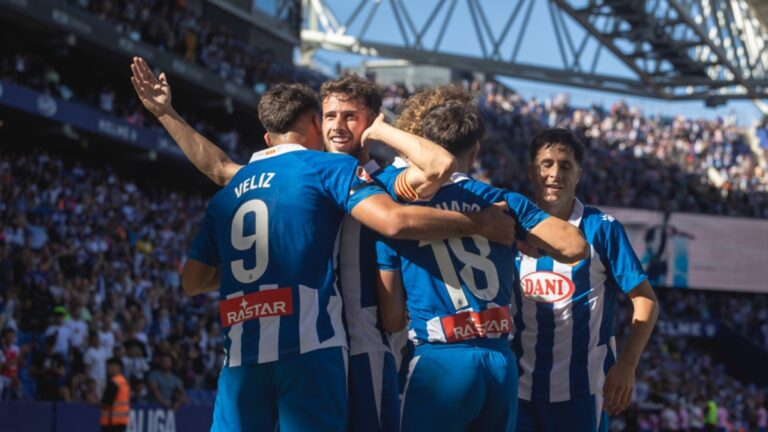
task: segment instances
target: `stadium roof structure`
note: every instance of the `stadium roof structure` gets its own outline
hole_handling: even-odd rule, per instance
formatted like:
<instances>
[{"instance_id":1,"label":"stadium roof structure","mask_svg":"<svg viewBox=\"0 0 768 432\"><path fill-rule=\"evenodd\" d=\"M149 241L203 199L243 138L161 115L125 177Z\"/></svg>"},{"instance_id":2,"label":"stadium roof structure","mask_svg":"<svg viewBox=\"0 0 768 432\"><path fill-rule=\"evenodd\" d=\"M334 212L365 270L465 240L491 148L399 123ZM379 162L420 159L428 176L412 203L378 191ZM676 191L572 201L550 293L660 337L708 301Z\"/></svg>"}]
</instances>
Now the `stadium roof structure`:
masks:
<instances>
[{"instance_id":1,"label":"stadium roof structure","mask_svg":"<svg viewBox=\"0 0 768 432\"><path fill-rule=\"evenodd\" d=\"M317 48L347 51L367 55L394 58L492 74L666 100L700 100L713 107L734 99L752 99L765 113L767 106L760 100L768 98L768 0L513 0L502 2L495 0L357 0L353 1L303 0L302 49L306 61Z\"/></svg>"}]
</instances>

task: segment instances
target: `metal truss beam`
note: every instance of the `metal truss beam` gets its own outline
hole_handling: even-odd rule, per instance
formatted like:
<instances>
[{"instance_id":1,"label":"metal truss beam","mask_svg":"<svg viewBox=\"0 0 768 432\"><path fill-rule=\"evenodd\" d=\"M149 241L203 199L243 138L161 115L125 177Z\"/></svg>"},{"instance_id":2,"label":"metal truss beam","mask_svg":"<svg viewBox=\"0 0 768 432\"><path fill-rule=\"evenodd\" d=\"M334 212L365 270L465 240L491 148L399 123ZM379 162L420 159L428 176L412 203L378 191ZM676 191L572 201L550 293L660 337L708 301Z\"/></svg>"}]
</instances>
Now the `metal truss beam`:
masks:
<instances>
[{"instance_id":1,"label":"metal truss beam","mask_svg":"<svg viewBox=\"0 0 768 432\"><path fill-rule=\"evenodd\" d=\"M505 7L491 0L420 0L418 7L404 0L361 0L343 2L350 11L341 21L331 7L332 0L303 0L304 24L301 34L303 52L307 55L317 48L341 50L367 55L397 58L411 61L559 84L662 99L720 101L731 99L768 99L768 35L749 0L510 0ZM525 59L520 50L526 40L541 39L541 32L550 33L551 46L547 50L554 63L544 64L535 56ZM472 42L476 48L470 52L459 52L446 40L452 37ZM549 17L532 20L532 12L537 7Z\"/></svg>"}]
</instances>

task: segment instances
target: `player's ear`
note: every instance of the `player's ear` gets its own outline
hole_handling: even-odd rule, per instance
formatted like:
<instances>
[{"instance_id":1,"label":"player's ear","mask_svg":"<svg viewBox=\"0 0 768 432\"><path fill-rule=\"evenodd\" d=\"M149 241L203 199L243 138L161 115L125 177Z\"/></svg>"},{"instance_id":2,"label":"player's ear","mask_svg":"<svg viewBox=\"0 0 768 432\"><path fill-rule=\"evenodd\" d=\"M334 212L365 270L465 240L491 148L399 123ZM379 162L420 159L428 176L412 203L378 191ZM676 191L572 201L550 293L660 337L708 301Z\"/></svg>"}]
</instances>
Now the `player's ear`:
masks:
<instances>
[{"instance_id":1,"label":"player's ear","mask_svg":"<svg viewBox=\"0 0 768 432\"><path fill-rule=\"evenodd\" d=\"M270 134L268 132L264 134L264 139L268 147L272 147L272 142Z\"/></svg>"}]
</instances>

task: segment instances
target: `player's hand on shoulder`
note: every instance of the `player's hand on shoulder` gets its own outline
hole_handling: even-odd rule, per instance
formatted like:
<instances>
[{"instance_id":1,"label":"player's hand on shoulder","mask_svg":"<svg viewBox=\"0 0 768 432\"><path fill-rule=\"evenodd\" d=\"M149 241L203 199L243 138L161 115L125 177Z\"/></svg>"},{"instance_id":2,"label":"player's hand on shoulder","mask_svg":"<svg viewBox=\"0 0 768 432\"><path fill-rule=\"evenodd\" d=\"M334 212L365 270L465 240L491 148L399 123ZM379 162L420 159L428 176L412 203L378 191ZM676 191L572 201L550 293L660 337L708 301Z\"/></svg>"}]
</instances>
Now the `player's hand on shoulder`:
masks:
<instances>
[{"instance_id":1,"label":"player's hand on shoulder","mask_svg":"<svg viewBox=\"0 0 768 432\"><path fill-rule=\"evenodd\" d=\"M507 212L508 208L506 202L500 202L492 205L482 211L473 214L476 223L478 224L479 234L487 238L492 241L508 246L510 246L515 243L516 223L514 219Z\"/></svg>"}]
</instances>

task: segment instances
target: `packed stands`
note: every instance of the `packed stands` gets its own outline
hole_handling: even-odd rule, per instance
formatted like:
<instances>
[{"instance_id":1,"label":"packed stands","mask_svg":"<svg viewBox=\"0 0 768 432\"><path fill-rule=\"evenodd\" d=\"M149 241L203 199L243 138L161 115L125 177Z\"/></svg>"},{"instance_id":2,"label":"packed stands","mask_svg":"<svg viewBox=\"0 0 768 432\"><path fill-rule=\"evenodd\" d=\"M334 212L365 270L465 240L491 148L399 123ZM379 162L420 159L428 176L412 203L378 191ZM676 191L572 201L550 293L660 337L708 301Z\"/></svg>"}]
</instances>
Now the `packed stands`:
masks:
<instances>
[{"instance_id":1,"label":"packed stands","mask_svg":"<svg viewBox=\"0 0 768 432\"><path fill-rule=\"evenodd\" d=\"M133 176L109 168L108 161L76 162L53 150L0 149L0 330L0 392L1 398L96 402L102 387L104 362L113 354L123 357L135 400L211 405L222 355L216 296L187 297L180 289L179 270L192 235L196 232L208 195L176 186L143 184ZM589 204L768 218L768 175L746 143L744 132L732 119L710 120L654 117L620 101L610 107L573 107L565 94L546 100L528 99L492 81L472 81L461 84L474 92L489 126L476 174L498 185L529 193L526 174L528 140L541 127L562 126L574 129L589 147L579 194ZM638 371L636 404L616 421L629 429L658 430L686 421L693 427L705 414L712 399L732 427L756 425L765 406L765 389L732 378L703 342L655 335ZM277 62L269 49L255 50L176 2L127 1L121 9L109 0L66 2L114 24L133 40L151 43L236 83L259 90L280 80L299 80L317 87L323 76ZM139 106L125 77L100 77L101 81L78 79L59 57L11 50L0 53L0 79L17 82L64 100L75 100L116 115L135 127L158 128L157 123ZM740 296L694 291L659 290L663 317L721 320L765 350L768 344L768 300L765 295ZM263 145L244 125L225 123L182 101L176 104L190 123L240 161ZM384 107L394 113L414 90L393 84L384 88ZM627 334L627 304L617 316L619 340ZM154 389L161 381L178 390L162 396ZM768 131L759 127L757 136L768 149Z\"/></svg>"},{"instance_id":2,"label":"packed stands","mask_svg":"<svg viewBox=\"0 0 768 432\"><path fill-rule=\"evenodd\" d=\"M162 187L141 190L130 180L122 178L109 169L99 169L65 161L60 157L41 152L32 154L9 154L3 151L0 167L2 197L0 243L0 290L2 297L0 327L15 329L21 357L19 370L13 369L7 375L13 383L4 390L4 396L50 400L86 400L90 397L89 382L93 379L97 390L103 388L105 362L113 354L123 357L137 400L158 400L151 390L154 370L160 370L162 358L167 355L172 359L172 373L193 395L215 388L221 352L216 296L187 297L181 290L179 269L189 238L194 232L205 207L205 198L199 194L169 191ZM155 379L165 379L155 373Z\"/></svg>"}]
</instances>

